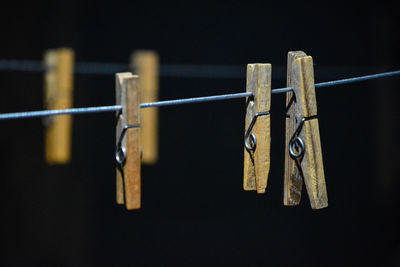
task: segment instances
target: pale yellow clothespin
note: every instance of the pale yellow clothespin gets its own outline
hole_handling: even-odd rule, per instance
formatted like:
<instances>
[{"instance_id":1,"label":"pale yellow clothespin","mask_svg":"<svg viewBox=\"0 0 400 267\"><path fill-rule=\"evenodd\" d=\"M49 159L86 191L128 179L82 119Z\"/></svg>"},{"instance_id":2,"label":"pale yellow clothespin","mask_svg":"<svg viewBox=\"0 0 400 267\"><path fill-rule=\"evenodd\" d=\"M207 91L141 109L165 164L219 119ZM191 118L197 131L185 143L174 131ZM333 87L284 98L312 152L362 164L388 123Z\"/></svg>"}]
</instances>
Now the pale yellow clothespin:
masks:
<instances>
[{"instance_id":1,"label":"pale yellow clothespin","mask_svg":"<svg viewBox=\"0 0 400 267\"><path fill-rule=\"evenodd\" d=\"M245 123L245 139L244 162L244 179L243 184L244 190L255 190L259 193L264 193L266 189L270 166L270 118L271 96L271 64L247 64L247 92L253 93L253 96L247 98L247 107Z\"/></svg>"},{"instance_id":2,"label":"pale yellow clothespin","mask_svg":"<svg viewBox=\"0 0 400 267\"><path fill-rule=\"evenodd\" d=\"M155 102L158 101L159 79L159 57L155 51L145 50L134 51L131 57L131 66L133 70L133 73L138 74L140 78L141 98L141 103ZM153 108L149 109L145 109L141 111L142 120L141 131L142 161L145 164L154 164L158 158L158 108Z\"/></svg>"},{"instance_id":3,"label":"pale yellow clothespin","mask_svg":"<svg viewBox=\"0 0 400 267\"><path fill-rule=\"evenodd\" d=\"M47 50L44 56L45 70L44 101L45 109L67 109L72 107L73 99L73 84L74 50L67 48ZM45 133L45 157L48 164L64 164L70 161L71 153L71 149L72 115L62 115L58 116L49 117L44 120L46 128Z\"/></svg>"},{"instance_id":4,"label":"pale yellow clothespin","mask_svg":"<svg viewBox=\"0 0 400 267\"><path fill-rule=\"evenodd\" d=\"M320 209L328 206L328 200L325 181L318 121L317 116L317 107L314 80L313 61L311 56L307 56L303 51L296 51L288 53L288 75L287 86L293 88L293 92L287 92L286 108L287 112L286 117L286 140L285 163L284 188L284 205L295 205L299 204L301 197L302 181L304 180L309 197L312 209Z\"/></svg>"},{"instance_id":5,"label":"pale yellow clothespin","mask_svg":"<svg viewBox=\"0 0 400 267\"><path fill-rule=\"evenodd\" d=\"M116 172L117 204L125 204L128 210L135 209L140 209L141 205L141 173L140 140L140 96L139 77L130 73L118 73L116 76L116 104L122 106L122 110L117 112L116 141L116 154L117 168Z\"/></svg>"}]
</instances>

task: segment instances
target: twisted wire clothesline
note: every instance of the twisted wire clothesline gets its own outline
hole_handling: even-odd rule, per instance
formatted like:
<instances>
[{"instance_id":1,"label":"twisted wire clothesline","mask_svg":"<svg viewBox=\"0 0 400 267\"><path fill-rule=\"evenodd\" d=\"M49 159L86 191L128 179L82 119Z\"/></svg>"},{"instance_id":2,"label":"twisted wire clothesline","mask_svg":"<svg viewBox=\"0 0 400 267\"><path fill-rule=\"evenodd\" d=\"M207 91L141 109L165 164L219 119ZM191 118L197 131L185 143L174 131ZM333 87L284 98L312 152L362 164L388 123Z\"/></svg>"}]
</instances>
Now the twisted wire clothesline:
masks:
<instances>
[{"instance_id":1,"label":"twisted wire clothesline","mask_svg":"<svg viewBox=\"0 0 400 267\"><path fill-rule=\"evenodd\" d=\"M75 114L100 113L103 112L114 112L122 109L122 106L118 105L113 105L111 106L103 106L91 107L77 108L54 110L46 110L25 112L21 112L0 114L0 120L20 119L38 117L42 117L58 115ZM182 99L170 100L156 102L144 103L140 104L140 108L146 108L167 106L185 104L216 101L248 97L254 95L250 92L246 92L242 93L228 94L211 96ZM315 88L321 88L334 86L358 82L381 78L400 75L400 70L388 72L357 77L317 83L315 84ZM276 94L288 92L293 89L289 87L272 89L271 93Z\"/></svg>"}]
</instances>

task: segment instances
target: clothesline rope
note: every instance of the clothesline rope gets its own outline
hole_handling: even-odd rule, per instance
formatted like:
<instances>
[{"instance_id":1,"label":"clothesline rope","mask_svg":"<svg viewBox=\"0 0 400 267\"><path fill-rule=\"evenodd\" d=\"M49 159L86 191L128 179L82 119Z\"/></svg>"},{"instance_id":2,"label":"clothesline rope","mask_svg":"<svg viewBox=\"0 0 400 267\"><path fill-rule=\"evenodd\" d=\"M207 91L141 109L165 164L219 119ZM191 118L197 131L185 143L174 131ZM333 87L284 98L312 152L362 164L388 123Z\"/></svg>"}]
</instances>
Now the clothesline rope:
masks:
<instances>
[{"instance_id":1,"label":"clothesline rope","mask_svg":"<svg viewBox=\"0 0 400 267\"><path fill-rule=\"evenodd\" d=\"M208 78L237 79L244 78L246 74L246 65L244 64L191 64L159 64L159 73L160 77L199 78ZM86 75L114 75L119 72L126 72L132 70L130 64L105 62L81 62L74 62L74 73ZM46 66L43 61L35 60L10 60L0 59L0 71L17 71L38 73L46 71ZM339 74L351 73L351 75L358 75L365 73L374 72L377 68L370 66L324 66L318 65L318 77L329 77L327 79L331 79L331 73L341 73ZM273 70L279 75L272 78L286 79L286 75L280 75L286 71L286 66L274 64Z\"/></svg>"},{"instance_id":2,"label":"clothesline rope","mask_svg":"<svg viewBox=\"0 0 400 267\"><path fill-rule=\"evenodd\" d=\"M114 112L122 109L122 106L118 105L114 105L110 106L103 106L91 107L77 108L54 110L47 110L24 112L8 113L0 114L0 120L23 119L28 118L52 116L56 115L97 113L106 112ZM234 99L243 98L252 96L252 92L243 92L245 93L240 93L219 95L172 100L144 103L140 104L140 108L146 108L168 106L184 104L188 104L206 102ZM400 70L396 71L388 72L356 77L331 81L316 83L314 88L322 88L370 80L400 75ZM274 94L284 93L293 90L289 87L272 89L271 93Z\"/></svg>"}]
</instances>

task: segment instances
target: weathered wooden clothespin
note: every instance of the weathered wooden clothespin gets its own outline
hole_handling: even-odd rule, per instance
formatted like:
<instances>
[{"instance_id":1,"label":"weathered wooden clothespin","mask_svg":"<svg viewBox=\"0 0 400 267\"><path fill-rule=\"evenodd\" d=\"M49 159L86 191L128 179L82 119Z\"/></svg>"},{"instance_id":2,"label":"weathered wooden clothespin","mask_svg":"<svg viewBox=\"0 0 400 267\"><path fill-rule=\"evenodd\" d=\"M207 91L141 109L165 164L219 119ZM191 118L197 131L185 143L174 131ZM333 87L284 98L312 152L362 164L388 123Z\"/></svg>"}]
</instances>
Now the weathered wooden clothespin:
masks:
<instances>
[{"instance_id":1,"label":"weathered wooden clothespin","mask_svg":"<svg viewBox=\"0 0 400 267\"><path fill-rule=\"evenodd\" d=\"M271 96L271 64L247 64L247 92L252 92L253 96L248 98L246 103L247 107L245 123L245 135L244 166L244 179L243 184L244 190L255 190L259 193L264 193L266 189L270 166L270 118Z\"/></svg>"},{"instance_id":2,"label":"weathered wooden clothespin","mask_svg":"<svg viewBox=\"0 0 400 267\"><path fill-rule=\"evenodd\" d=\"M44 101L45 109L67 109L72 107L73 99L73 85L74 51L68 48L47 50L44 56L45 70ZM46 118L44 121L46 127L45 134L45 157L48 164L64 164L70 161L71 149L72 115L63 115L61 116L55 116Z\"/></svg>"},{"instance_id":3,"label":"weathered wooden clothespin","mask_svg":"<svg viewBox=\"0 0 400 267\"><path fill-rule=\"evenodd\" d=\"M141 205L141 173L140 142L140 100L139 77L130 73L118 73L116 76L116 104L122 106L122 110L117 113L116 140L116 153L117 171L116 169L117 201L118 204L125 204L128 210L135 209L140 209Z\"/></svg>"},{"instance_id":4,"label":"weathered wooden clothespin","mask_svg":"<svg viewBox=\"0 0 400 267\"><path fill-rule=\"evenodd\" d=\"M134 74L138 74L140 78L141 98L141 103L154 102L158 101L159 80L159 58L156 52L148 50L140 50L134 52L131 57L131 66ZM158 108L152 108L150 109L145 109L141 111L142 120L141 127L142 164L154 164L158 158Z\"/></svg>"},{"instance_id":5,"label":"weathered wooden clothespin","mask_svg":"<svg viewBox=\"0 0 400 267\"><path fill-rule=\"evenodd\" d=\"M284 204L289 206L299 204L301 197L302 184L304 179L312 209L320 209L328 206L328 200L326 188L323 164L318 121L317 116L317 106L314 81L313 61L311 56L307 56L303 51L296 51L288 53L288 63L287 86L293 88L293 92L288 92L286 102L286 140L285 163L284 186Z\"/></svg>"}]
</instances>

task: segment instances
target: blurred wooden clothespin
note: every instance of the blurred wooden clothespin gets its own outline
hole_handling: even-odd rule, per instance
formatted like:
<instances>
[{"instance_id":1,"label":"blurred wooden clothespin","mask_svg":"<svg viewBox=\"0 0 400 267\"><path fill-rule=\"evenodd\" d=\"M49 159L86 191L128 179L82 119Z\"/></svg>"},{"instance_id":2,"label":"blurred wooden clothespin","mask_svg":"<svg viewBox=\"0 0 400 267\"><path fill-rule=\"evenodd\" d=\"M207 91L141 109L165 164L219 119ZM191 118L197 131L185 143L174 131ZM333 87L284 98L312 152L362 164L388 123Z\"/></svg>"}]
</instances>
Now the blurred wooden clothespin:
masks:
<instances>
[{"instance_id":1,"label":"blurred wooden clothespin","mask_svg":"<svg viewBox=\"0 0 400 267\"><path fill-rule=\"evenodd\" d=\"M122 110L117 112L116 141L116 151L117 171L116 169L117 201L118 204L125 204L128 210L135 209L140 209L141 205L141 178L140 135L140 96L139 77L130 73L118 73L116 76L116 104L122 106Z\"/></svg>"},{"instance_id":2,"label":"blurred wooden clothespin","mask_svg":"<svg viewBox=\"0 0 400 267\"><path fill-rule=\"evenodd\" d=\"M293 92L288 92L286 102L286 140L285 163L284 186L284 204L289 206L299 204L301 197L302 184L304 179L312 209L320 209L328 206L328 200L326 188L323 164L318 121L317 116L317 106L314 82L313 59L301 51L295 51L288 54L288 63L287 86L293 88Z\"/></svg>"},{"instance_id":3,"label":"blurred wooden clothespin","mask_svg":"<svg viewBox=\"0 0 400 267\"><path fill-rule=\"evenodd\" d=\"M74 52L72 49L66 48L62 48L58 49L47 50L44 56L45 69L44 104L46 109L67 109L72 107L73 99L73 86ZM45 157L48 164L64 164L70 162L71 149L72 115L62 115L60 116L54 116L45 118L44 123L46 127L45 134Z\"/></svg>"},{"instance_id":4,"label":"blurred wooden clothespin","mask_svg":"<svg viewBox=\"0 0 400 267\"><path fill-rule=\"evenodd\" d=\"M270 118L271 96L271 64L247 64L247 92L252 92L253 96L247 98L247 107L245 123L245 137L244 166L244 179L243 184L244 190L255 190L259 193L264 193L266 189L270 166Z\"/></svg>"},{"instance_id":5,"label":"blurred wooden clothespin","mask_svg":"<svg viewBox=\"0 0 400 267\"><path fill-rule=\"evenodd\" d=\"M131 66L133 73L138 74L140 78L141 98L141 103L155 102L158 101L159 79L159 57L155 51L145 50L134 51L131 57ZM153 108L149 109L145 109L141 111L142 122L141 129L142 162L145 164L154 164L158 158L158 108Z\"/></svg>"}]
</instances>

